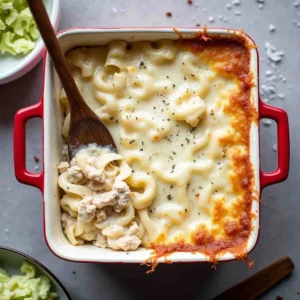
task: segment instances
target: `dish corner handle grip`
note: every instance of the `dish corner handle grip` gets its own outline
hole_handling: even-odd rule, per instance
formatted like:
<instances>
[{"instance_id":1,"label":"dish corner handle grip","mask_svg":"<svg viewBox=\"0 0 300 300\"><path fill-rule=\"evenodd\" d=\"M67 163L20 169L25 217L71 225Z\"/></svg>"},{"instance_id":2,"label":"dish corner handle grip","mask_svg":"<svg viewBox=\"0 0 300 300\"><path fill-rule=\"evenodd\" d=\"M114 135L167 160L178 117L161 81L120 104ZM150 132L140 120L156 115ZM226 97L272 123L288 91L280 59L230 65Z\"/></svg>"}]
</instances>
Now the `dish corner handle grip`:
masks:
<instances>
[{"instance_id":1,"label":"dish corner handle grip","mask_svg":"<svg viewBox=\"0 0 300 300\"><path fill-rule=\"evenodd\" d=\"M14 138L13 142L14 160L15 175L18 181L22 182L22 183L34 186L38 188L42 191L43 187L43 172L38 173L34 173L30 172L26 169L26 133L25 133L27 121L32 118L38 117L42 118L42 102L37 103L37 104L21 109L16 113L14 123Z\"/></svg>"},{"instance_id":2,"label":"dish corner handle grip","mask_svg":"<svg viewBox=\"0 0 300 300\"><path fill-rule=\"evenodd\" d=\"M262 189L269 185L283 181L287 178L289 173L290 153L289 128L288 117L286 112L280 108L274 107L260 101L260 118L268 118L276 121L277 125L278 161L278 166L276 170L271 172L260 172L260 179L261 189Z\"/></svg>"}]
</instances>

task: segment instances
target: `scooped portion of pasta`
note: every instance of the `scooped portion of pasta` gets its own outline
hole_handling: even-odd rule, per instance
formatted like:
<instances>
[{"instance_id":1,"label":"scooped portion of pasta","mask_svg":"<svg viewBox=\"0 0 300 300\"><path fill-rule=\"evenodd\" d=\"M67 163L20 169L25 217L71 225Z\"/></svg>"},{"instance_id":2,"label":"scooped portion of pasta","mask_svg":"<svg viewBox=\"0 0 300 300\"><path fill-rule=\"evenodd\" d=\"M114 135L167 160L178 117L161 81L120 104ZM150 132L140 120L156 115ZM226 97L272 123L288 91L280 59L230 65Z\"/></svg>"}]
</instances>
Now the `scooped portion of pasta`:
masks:
<instances>
[{"instance_id":1,"label":"scooped portion of pasta","mask_svg":"<svg viewBox=\"0 0 300 300\"><path fill-rule=\"evenodd\" d=\"M61 217L62 225L65 233L70 242L74 245L78 245L82 244L86 241L92 242L97 247L128 251L137 249L141 243L141 237L142 232L140 222L134 219L135 217L134 209L130 201L131 190L125 180L131 175L131 169L123 159L122 155L112 152L110 148L101 148L96 145L90 145L87 147L83 148L77 152L76 156L71 160L70 164L65 161L61 162L58 168L60 175L58 181L59 185L65 193L61 200L61 206L64 212Z\"/></svg>"}]
</instances>

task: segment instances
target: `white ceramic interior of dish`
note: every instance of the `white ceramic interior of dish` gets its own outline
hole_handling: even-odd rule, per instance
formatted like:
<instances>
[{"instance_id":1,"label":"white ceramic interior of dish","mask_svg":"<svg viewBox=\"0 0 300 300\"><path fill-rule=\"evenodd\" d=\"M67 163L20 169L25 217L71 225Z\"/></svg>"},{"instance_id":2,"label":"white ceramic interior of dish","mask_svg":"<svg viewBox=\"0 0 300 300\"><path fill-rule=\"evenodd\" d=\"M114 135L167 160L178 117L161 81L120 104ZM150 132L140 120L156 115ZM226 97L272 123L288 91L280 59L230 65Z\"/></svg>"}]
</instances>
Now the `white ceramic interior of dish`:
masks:
<instances>
[{"instance_id":1,"label":"white ceramic interior of dish","mask_svg":"<svg viewBox=\"0 0 300 300\"><path fill-rule=\"evenodd\" d=\"M44 205L45 227L45 238L50 249L58 256L64 259L75 261L90 262L113 262L140 263L145 261L150 256L151 250L140 248L136 251L127 253L125 252L98 248L92 245L73 246L69 243L62 230L60 219L61 212L59 203L60 193L57 184L57 176L58 178L57 166L61 159L61 146L62 142L61 133L63 118L61 112L58 98L61 86L52 65L48 55L47 55L45 64L44 85L44 163ZM129 28L125 29L77 29L67 30L57 35L64 52L80 46L89 46L106 45L115 40L123 40L129 42L144 40L148 40L153 41L161 39L178 39L178 36L172 28L157 28L153 29L141 28ZM259 176L259 136L257 124L253 124L251 131L251 160L254 166L255 174L256 195L260 195ZM210 258L200 253L175 252L167 257L173 262L194 262L206 261ZM248 242L247 251L250 252L254 247L258 239L260 214L258 201L252 201L252 211L257 217L253 219L253 230ZM257 52L255 48L251 49L251 69L254 75L255 86L252 90L252 101L258 110L257 70L258 72L257 59ZM208 29L208 33L215 33L230 37L235 32L226 30ZM218 257L218 261L230 260L236 258L230 253L226 253ZM183 34L190 35L200 31L197 29L177 29ZM163 262L165 258L160 258L158 262ZM250 43L254 43L246 36Z\"/></svg>"},{"instance_id":2,"label":"white ceramic interior of dish","mask_svg":"<svg viewBox=\"0 0 300 300\"><path fill-rule=\"evenodd\" d=\"M36 42L36 46L31 52L26 55L21 55L13 56L9 54L0 54L0 84L7 83L16 79L24 75L37 65L38 62L42 59L45 49L44 44L40 36ZM60 0L44 0L44 3L52 24L55 30L58 28L60 9Z\"/></svg>"}]
</instances>

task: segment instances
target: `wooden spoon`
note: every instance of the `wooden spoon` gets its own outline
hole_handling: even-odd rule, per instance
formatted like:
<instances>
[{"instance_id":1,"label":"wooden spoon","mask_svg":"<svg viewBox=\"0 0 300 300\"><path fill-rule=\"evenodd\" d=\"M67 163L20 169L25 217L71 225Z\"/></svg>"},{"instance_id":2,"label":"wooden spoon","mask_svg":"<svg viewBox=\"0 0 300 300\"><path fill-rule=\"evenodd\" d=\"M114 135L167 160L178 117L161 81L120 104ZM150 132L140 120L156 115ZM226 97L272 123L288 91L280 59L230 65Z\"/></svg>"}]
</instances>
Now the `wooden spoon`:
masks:
<instances>
[{"instance_id":1,"label":"wooden spoon","mask_svg":"<svg viewBox=\"0 0 300 300\"><path fill-rule=\"evenodd\" d=\"M70 124L68 138L68 149L69 159L71 160L79 146L86 146L90 144L95 143L101 146L111 146L113 151L116 151L116 147L112 137L105 125L100 120L96 114L87 105L78 89L58 41L55 34L42 0L26 0L31 11L41 35L43 39L54 66L67 96L70 108Z\"/></svg>"},{"instance_id":2,"label":"wooden spoon","mask_svg":"<svg viewBox=\"0 0 300 300\"><path fill-rule=\"evenodd\" d=\"M251 300L256 298L261 295L281 280L289 275L293 271L294 267L292 260L288 257L283 257L270 265L243 281L227 290L212 300L224 300L228 299L231 300L240 299Z\"/></svg>"}]
</instances>

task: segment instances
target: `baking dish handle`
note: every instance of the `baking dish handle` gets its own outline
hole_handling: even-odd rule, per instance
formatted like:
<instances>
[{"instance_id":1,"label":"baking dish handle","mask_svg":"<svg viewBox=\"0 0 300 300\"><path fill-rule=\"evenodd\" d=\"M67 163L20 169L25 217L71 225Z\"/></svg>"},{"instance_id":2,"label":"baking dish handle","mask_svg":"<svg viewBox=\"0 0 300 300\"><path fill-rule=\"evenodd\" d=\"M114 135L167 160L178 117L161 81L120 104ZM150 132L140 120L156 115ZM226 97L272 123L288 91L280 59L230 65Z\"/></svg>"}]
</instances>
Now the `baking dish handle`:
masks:
<instances>
[{"instance_id":1,"label":"baking dish handle","mask_svg":"<svg viewBox=\"0 0 300 300\"><path fill-rule=\"evenodd\" d=\"M289 170L290 154L289 131L288 117L285 111L276 107L271 106L261 101L260 102L260 118L269 118L274 120L277 124L278 153L278 166L276 170L271 172L260 172L260 180L261 190L267 186L276 183L283 181L288 177Z\"/></svg>"},{"instance_id":2,"label":"baking dish handle","mask_svg":"<svg viewBox=\"0 0 300 300\"><path fill-rule=\"evenodd\" d=\"M15 116L14 127L14 159L15 175L18 181L27 184L34 186L42 190L43 188L43 172L38 173L34 173L30 172L26 169L26 133L25 135L26 125L27 121L32 118L38 117L42 118L42 101L36 104L26 108L21 109L17 112Z\"/></svg>"}]
</instances>

